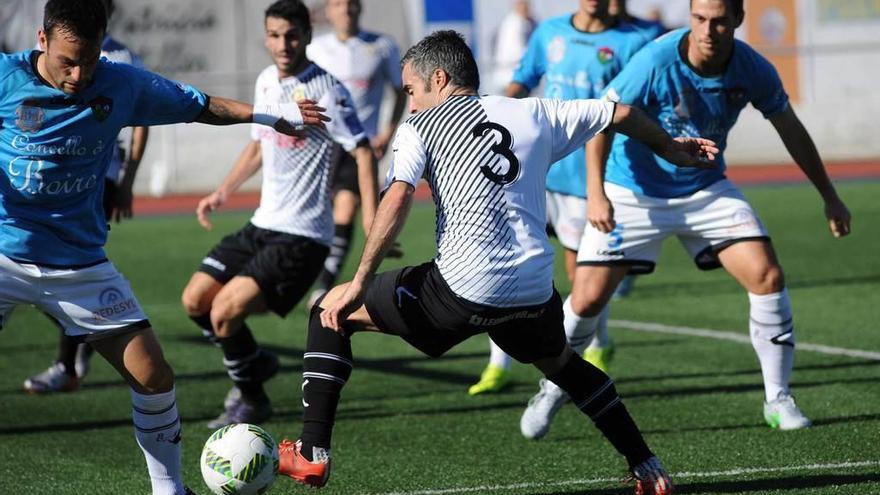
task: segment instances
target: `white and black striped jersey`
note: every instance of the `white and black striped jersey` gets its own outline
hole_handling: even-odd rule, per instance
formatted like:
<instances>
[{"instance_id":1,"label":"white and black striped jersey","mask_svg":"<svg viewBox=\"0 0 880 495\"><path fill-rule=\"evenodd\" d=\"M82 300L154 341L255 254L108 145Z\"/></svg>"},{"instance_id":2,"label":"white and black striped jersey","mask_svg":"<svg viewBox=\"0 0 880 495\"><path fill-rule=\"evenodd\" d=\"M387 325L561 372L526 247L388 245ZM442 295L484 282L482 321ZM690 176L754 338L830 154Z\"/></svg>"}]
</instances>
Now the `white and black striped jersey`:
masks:
<instances>
[{"instance_id":1,"label":"white and black striped jersey","mask_svg":"<svg viewBox=\"0 0 880 495\"><path fill-rule=\"evenodd\" d=\"M362 31L343 42L332 32L314 38L307 48L308 57L340 80L350 92L367 135L373 137L377 136L380 109L386 87L389 83L395 88L402 88L399 49L390 37L380 34Z\"/></svg>"},{"instance_id":2,"label":"white and black striped jersey","mask_svg":"<svg viewBox=\"0 0 880 495\"><path fill-rule=\"evenodd\" d=\"M251 133L253 139L261 142L263 172L260 204L250 222L260 228L303 236L330 245L334 230L329 192L330 165L334 142L339 143L347 151L353 150L360 141L366 138L349 93L340 82L316 65L312 64L296 76L279 79L277 67L273 65L263 70L256 80L255 103L281 103L294 102L305 98L313 100L326 109L326 113L333 121L326 123L326 129L308 127L304 129L306 136L301 138L284 135L267 126L253 124Z\"/></svg>"},{"instance_id":3,"label":"white and black striped jersey","mask_svg":"<svg viewBox=\"0 0 880 495\"><path fill-rule=\"evenodd\" d=\"M430 185L436 208L436 238L438 253L435 260L442 276L454 293L469 301L493 307L512 307L542 304L552 296L553 252L546 233L545 178L550 165L579 147L610 124L615 104L596 100L513 99L497 96L453 96L440 105L411 117L399 127L393 145L394 157L386 181L386 187L398 180L414 185L424 176Z\"/></svg>"}]
</instances>

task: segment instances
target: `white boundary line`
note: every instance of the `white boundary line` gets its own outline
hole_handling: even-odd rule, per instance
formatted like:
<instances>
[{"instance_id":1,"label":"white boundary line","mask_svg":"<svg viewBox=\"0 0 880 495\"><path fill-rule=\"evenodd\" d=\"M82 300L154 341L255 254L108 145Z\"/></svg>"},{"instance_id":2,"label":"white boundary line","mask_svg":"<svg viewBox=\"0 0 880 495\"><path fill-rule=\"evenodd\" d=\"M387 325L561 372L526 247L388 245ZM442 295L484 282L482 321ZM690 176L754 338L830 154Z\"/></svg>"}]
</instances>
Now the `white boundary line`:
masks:
<instances>
[{"instance_id":1,"label":"white boundary line","mask_svg":"<svg viewBox=\"0 0 880 495\"><path fill-rule=\"evenodd\" d=\"M391 492L373 495L445 495L465 493L485 493L521 489L556 487L604 484L619 482L621 478L595 478L593 479L580 479L556 481L532 482L503 485L486 485L480 486L422 490L406 492ZM880 467L880 461L854 461L837 463L796 465L775 467L738 468L724 471L700 472L682 472L670 474L674 481L677 479L727 477L749 474L760 474L793 472L811 470L827 470L872 467Z\"/></svg>"},{"instance_id":2,"label":"white boundary line","mask_svg":"<svg viewBox=\"0 0 880 495\"><path fill-rule=\"evenodd\" d=\"M750 337L741 333L679 326L675 326L653 323L624 320L610 320L608 325L638 331L693 336L711 338L719 340L726 340L751 345ZM867 351L828 346L824 345L796 342L796 348L800 351L809 351L831 355L836 355L880 361L880 352Z\"/></svg>"}]
</instances>

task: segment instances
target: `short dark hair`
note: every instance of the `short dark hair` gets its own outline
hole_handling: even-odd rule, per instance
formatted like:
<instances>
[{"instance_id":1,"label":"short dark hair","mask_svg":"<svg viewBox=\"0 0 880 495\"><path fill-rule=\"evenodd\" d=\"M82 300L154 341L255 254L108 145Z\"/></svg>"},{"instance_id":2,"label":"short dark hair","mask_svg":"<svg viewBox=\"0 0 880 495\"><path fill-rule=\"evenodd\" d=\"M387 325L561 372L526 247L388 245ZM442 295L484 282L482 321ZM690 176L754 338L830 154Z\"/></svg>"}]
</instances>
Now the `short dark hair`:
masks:
<instances>
[{"instance_id":1,"label":"short dark hair","mask_svg":"<svg viewBox=\"0 0 880 495\"><path fill-rule=\"evenodd\" d=\"M56 31L63 31L79 39L95 42L100 42L106 32L107 24L107 14L103 0L50 0L45 4L43 23L43 30L49 38Z\"/></svg>"},{"instance_id":2,"label":"short dark hair","mask_svg":"<svg viewBox=\"0 0 880 495\"><path fill-rule=\"evenodd\" d=\"M462 35L449 29L432 33L407 50L401 61L401 68L411 62L413 71L421 77L429 89L431 74L438 68L446 72L452 84L461 87L470 88L475 90L479 89L480 81L479 71L471 50Z\"/></svg>"},{"instance_id":3,"label":"short dark hair","mask_svg":"<svg viewBox=\"0 0 880 495\"><path fill-rule=\"evenodd\" d=\"M728 5L736 16L740 16L744 15L744 0L724 0ZM689 4L692 5L693 0L689 0Z\"/></svg>"},{"instance_id":4,"label":"short dark hair","mask_svg":"<svg viewBox=\"0 0 880 495\"><path fill-rule=\"evenodd\" d=\"M265 12L265 18L273 17L283 19L304 29L307 33L311 33L311 29L310 13L308 8L301 0L277 0L268 7Z\"/></svg>"}]
</instances>

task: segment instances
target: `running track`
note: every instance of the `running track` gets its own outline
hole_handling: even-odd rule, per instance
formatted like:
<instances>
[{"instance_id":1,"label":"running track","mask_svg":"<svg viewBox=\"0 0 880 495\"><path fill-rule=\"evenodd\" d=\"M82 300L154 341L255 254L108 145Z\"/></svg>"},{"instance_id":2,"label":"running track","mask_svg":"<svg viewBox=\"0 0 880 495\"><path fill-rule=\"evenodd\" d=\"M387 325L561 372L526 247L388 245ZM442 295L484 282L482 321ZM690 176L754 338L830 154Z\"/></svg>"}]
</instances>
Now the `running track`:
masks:
<instances>
[{"instance_id":1,"label":"running track","mask_svg":"<svg viewBox=\"0 0 880 495\"><path fill-rule=\"evenodd\" d=\"M738 185L745 186L802 183L808 181L797 166L792 165L762 165L734 166L727 169L727 177ZM148 197L136 197L134 203L135 215L140 216L193 213L202 195L173 195L160 198ZM831 164L827 167L830 175L835 181L860 180L880 180L880 161L856 161ZM226 211L254 210L259 202L259 193L253 192L233 195L222 209ZM430 191L424 185L416 191L416 198L420 200L430 200Z\"/></svg>"}]
</instances>

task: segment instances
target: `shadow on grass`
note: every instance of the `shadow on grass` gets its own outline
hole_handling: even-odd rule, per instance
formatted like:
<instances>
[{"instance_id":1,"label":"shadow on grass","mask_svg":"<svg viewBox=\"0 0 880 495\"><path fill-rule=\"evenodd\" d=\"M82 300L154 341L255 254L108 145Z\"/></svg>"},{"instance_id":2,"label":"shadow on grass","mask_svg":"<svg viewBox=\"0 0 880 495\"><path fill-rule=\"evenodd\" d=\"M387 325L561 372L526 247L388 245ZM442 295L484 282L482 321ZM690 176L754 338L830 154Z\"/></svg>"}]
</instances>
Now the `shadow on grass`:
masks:
<instances>
[{"instance_id":1,"label":"shadow on grass","mask_svg":"<svg viewBox=\"0 0 880 495\"><path fill-rule=\"evenodd\" d=\"M806 489L815 489L819 488L880 482L880 473L868 473L864 474L834 474L803 476L795 476L749 480L718 481L677 484L676 494L724 493L735 494L746 494L754 492L762 492L770 490L796 492ZM611 489L589 489L558 491L542 491L532 492L532 495L632 495L633 487L622 487Z\"/></svg>"}]
</instances>

